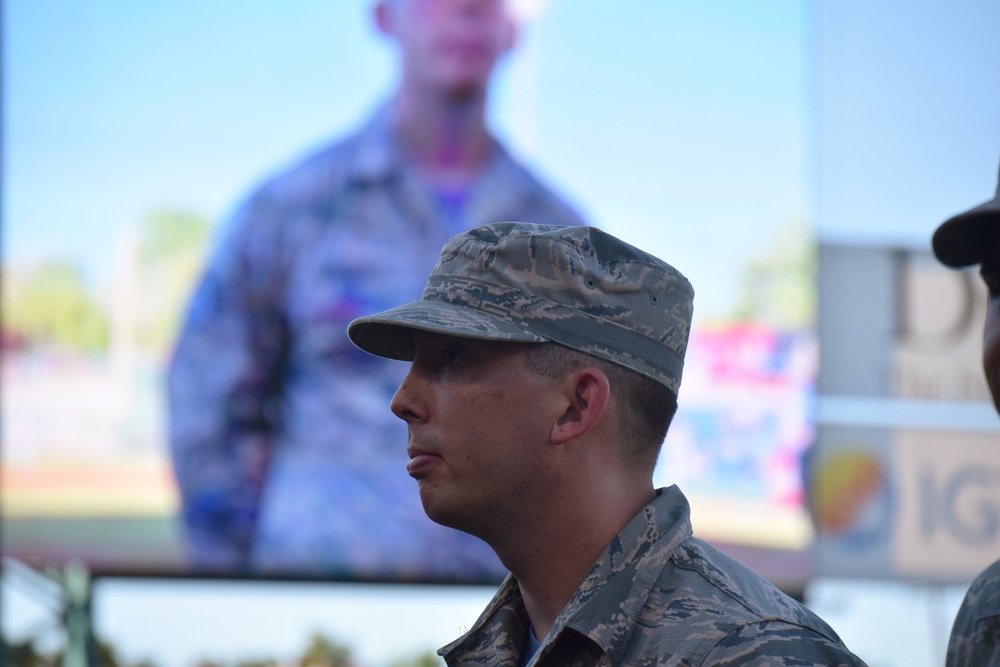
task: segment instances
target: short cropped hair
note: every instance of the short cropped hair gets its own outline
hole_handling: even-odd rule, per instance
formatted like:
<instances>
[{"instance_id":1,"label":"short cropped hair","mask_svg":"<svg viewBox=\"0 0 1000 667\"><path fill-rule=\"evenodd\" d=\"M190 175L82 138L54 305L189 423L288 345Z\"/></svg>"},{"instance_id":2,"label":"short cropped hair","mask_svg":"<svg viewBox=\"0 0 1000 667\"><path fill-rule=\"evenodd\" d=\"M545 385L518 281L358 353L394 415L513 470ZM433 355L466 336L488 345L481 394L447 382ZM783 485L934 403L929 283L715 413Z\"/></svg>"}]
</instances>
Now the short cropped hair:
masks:
<instances>
[{"instance_id":1,"label":"short cropped hair","mask_svg":"<svg viewBox=\"0 0 1000 667\"><path fill-rule=\"evenodd\" d=\"M626 445L625 457L627 461L650 469L654 468L667 432L677 409L677 398L673 392L663 385L636 372L619 365L553 342L530 345L526 358L527 370L549 378L557 378L589 366L595 367L602 371L608 379L612 394L618 398L620 419L619 424L622 439Z\"/></svg>"}]
</instances>

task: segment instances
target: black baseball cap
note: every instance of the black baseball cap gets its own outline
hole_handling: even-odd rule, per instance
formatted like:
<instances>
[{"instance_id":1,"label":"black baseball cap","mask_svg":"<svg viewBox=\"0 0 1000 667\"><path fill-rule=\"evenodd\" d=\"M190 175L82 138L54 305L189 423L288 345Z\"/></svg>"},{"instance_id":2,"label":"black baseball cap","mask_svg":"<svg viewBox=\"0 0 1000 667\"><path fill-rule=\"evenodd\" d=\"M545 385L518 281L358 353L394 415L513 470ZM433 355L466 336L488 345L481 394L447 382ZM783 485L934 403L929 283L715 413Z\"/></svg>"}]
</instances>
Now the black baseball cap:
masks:
<instances>
[{"instance_id":1,"label":"black baseball cap","mask_svg":"<svg viewBox=\"0 0 1000 667\"><path fill-rule=\"evenodd\" d=\"M938 260L949 267L960 268L980 264L989 259L994 258L1000 260L1000 173L998 173L998 185L994 198L946 220L934 232L932 240L933 251Z\"/></svg>"}]
</instances>

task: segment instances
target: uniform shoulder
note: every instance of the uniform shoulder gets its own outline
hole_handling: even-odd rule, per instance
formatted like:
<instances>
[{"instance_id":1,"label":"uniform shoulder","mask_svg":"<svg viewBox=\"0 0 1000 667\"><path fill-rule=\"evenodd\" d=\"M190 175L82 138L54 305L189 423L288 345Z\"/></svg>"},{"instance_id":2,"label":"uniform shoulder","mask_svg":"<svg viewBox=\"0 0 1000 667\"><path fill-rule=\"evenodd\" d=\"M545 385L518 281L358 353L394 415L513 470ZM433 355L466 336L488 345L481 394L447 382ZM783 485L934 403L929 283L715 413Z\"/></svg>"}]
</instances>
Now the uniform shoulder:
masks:
<instances>
[{"instance_id":1,"label":"uniform shoulder","mask_svg":"<svg viewBox=\"0 0 1000 667\"><path fill-rule=\"evenodd\" d=\"M524 198L524 211L521 215L521 222L575 226L583 226L588 224L585 218L569 200L542 175L538 171L536 167L530 167L508 150L501 142L497 141L496 145L502 172L506 181L505 186L514 185L504 189L509 192L514 191Z\"/></svg>"},{"instance_id":2,"label":"uniform shoulder","mask_svg":"<svg viewBox=\"0 0 1000 667\"><path fill-rule=\"evenodd\" d=\"M834 631L816 615L775 587L749 568L706 543L689 536L671 549L648 596L643 601L633 636L641 645L643 654L658 655L667 646L671 654L688 656L689 663L709 667L734 667L738 665L796 665L800 667L835 665L860 667L865 664L848 650Z\"/></svg>"},{"instance_id":3,"label":"uniform shoulder","mask_svg":"<svg viewBox=\"0 0 1000 667\"><path fill-rule=\"evenodd\" d=\"M259 266L271 266L274 261L293 252L315 235L317 229L334 223L337 219L335 212L348 189L350 168L357 145L357 137L354 135L330 141L309 150L275 170L243 195L227 217L216 238L213 253L213 264L225 264L234 261L251 261Z\"/></svg>"},{"instance_id":4,"label":"uniform shoulder","mask_svg":"<svg viewBox=\"0 0 1000 667\"><path fill-rule=\"evenodd\" d=\"M675 576L685 579L692 596L725 612L734 626L769 621L778 621L801 627L838 643L840 639L830 626L802 604L784 593L746 565L699 539L690 537L672 553Z\"/></svg>"},{"instance_id":5,"label":"uniform shoulder","mask_svg":"<svg viewBox=\"0 0 1000 667\"><path fill-rule=\"evenodd\" d=\"M950 667L960 665L993 665L1000 661L1000 559L979 574L970 586L961 605L954 621L948 647L946 665Z\"/></svg>"},{"instance_id":6,"label":"uniform shoulder","mask_svg":"<svg viewBox=\"0 0 1000 667\"><path fill-rule=\"evenodd\" d=\"M296 206L329 196L331 192L345 183L357 149L358 137L353 135L325 142L317 147L312 147L275 169L251 189L245 201L250 202Z\"/></svg>"},{"instance_id":7,"label":"uniform shoulder","mask_svg":"<svg viewBox=\"0 0 1000 667\"><path fill-rule=\"evenodd\" d=\"M539 176L529 171L525 168L528 178L531 179L539 206L543 209L542 219L551 220L551 224L556 224L574 226L584 226L588 224L584 217L570 201Z\"/></svg>"},{"instance_id":8,"label":"uniform shoulder","mask_svg":"<svg viewBox=\"0 0 1000 667\"><path fill-rule=\"evenodd\" d=\"M994 594L1000 594L1000 560L997 560L980 573L973 582L969 589L985 590L994 592Z\"/></svg>"}]
</instances>

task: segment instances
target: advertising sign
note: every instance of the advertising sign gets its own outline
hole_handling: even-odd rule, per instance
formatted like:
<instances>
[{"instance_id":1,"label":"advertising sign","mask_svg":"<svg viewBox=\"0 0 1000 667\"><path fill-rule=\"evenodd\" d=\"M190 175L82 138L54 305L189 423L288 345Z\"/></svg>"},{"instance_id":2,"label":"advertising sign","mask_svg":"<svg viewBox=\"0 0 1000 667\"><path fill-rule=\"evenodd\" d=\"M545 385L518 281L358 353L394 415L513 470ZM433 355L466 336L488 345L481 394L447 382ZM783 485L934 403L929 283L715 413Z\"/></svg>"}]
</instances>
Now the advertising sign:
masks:
<instances>
[{"instance_id":1,"label":"advertising sign","mask_svg":"<svg viewBox=\"0 0 1000 667\"><path fill-rule=\"evenodd\" d=\"M982 330L987 300L984 286L971 271L955 272L938 265L928 252L893 248L834 246L821 246L821 359L819 421L816 444L807 466L810 507L816 529L815 557L818 573L830 575L872 576L934 582L967 581L1000 554L1000 422L989 399L980 358Z\"/></svg>"}]
</instances>

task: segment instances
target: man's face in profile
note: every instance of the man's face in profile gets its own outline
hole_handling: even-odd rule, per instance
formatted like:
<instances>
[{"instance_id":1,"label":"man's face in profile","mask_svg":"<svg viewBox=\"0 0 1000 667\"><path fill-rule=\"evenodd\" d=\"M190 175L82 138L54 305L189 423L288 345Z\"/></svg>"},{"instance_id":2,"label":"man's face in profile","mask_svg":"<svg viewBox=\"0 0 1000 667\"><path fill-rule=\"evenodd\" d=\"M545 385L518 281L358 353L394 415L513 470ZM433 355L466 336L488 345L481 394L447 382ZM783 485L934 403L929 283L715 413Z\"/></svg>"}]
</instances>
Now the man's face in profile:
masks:
<instances>
[{"instance_id":1,"label":"man's face in profile","mask_svg":"<svg viewBox=\"0 0 1000 667\"><path fill-rule=\"evenodd\" d=\"M983 365L985 374L996 408L1000 413L1000 246L993 255L985 260L981 267L981 275L989 291L989 302L983 342Z\"/></svg>"}]
</instances>

